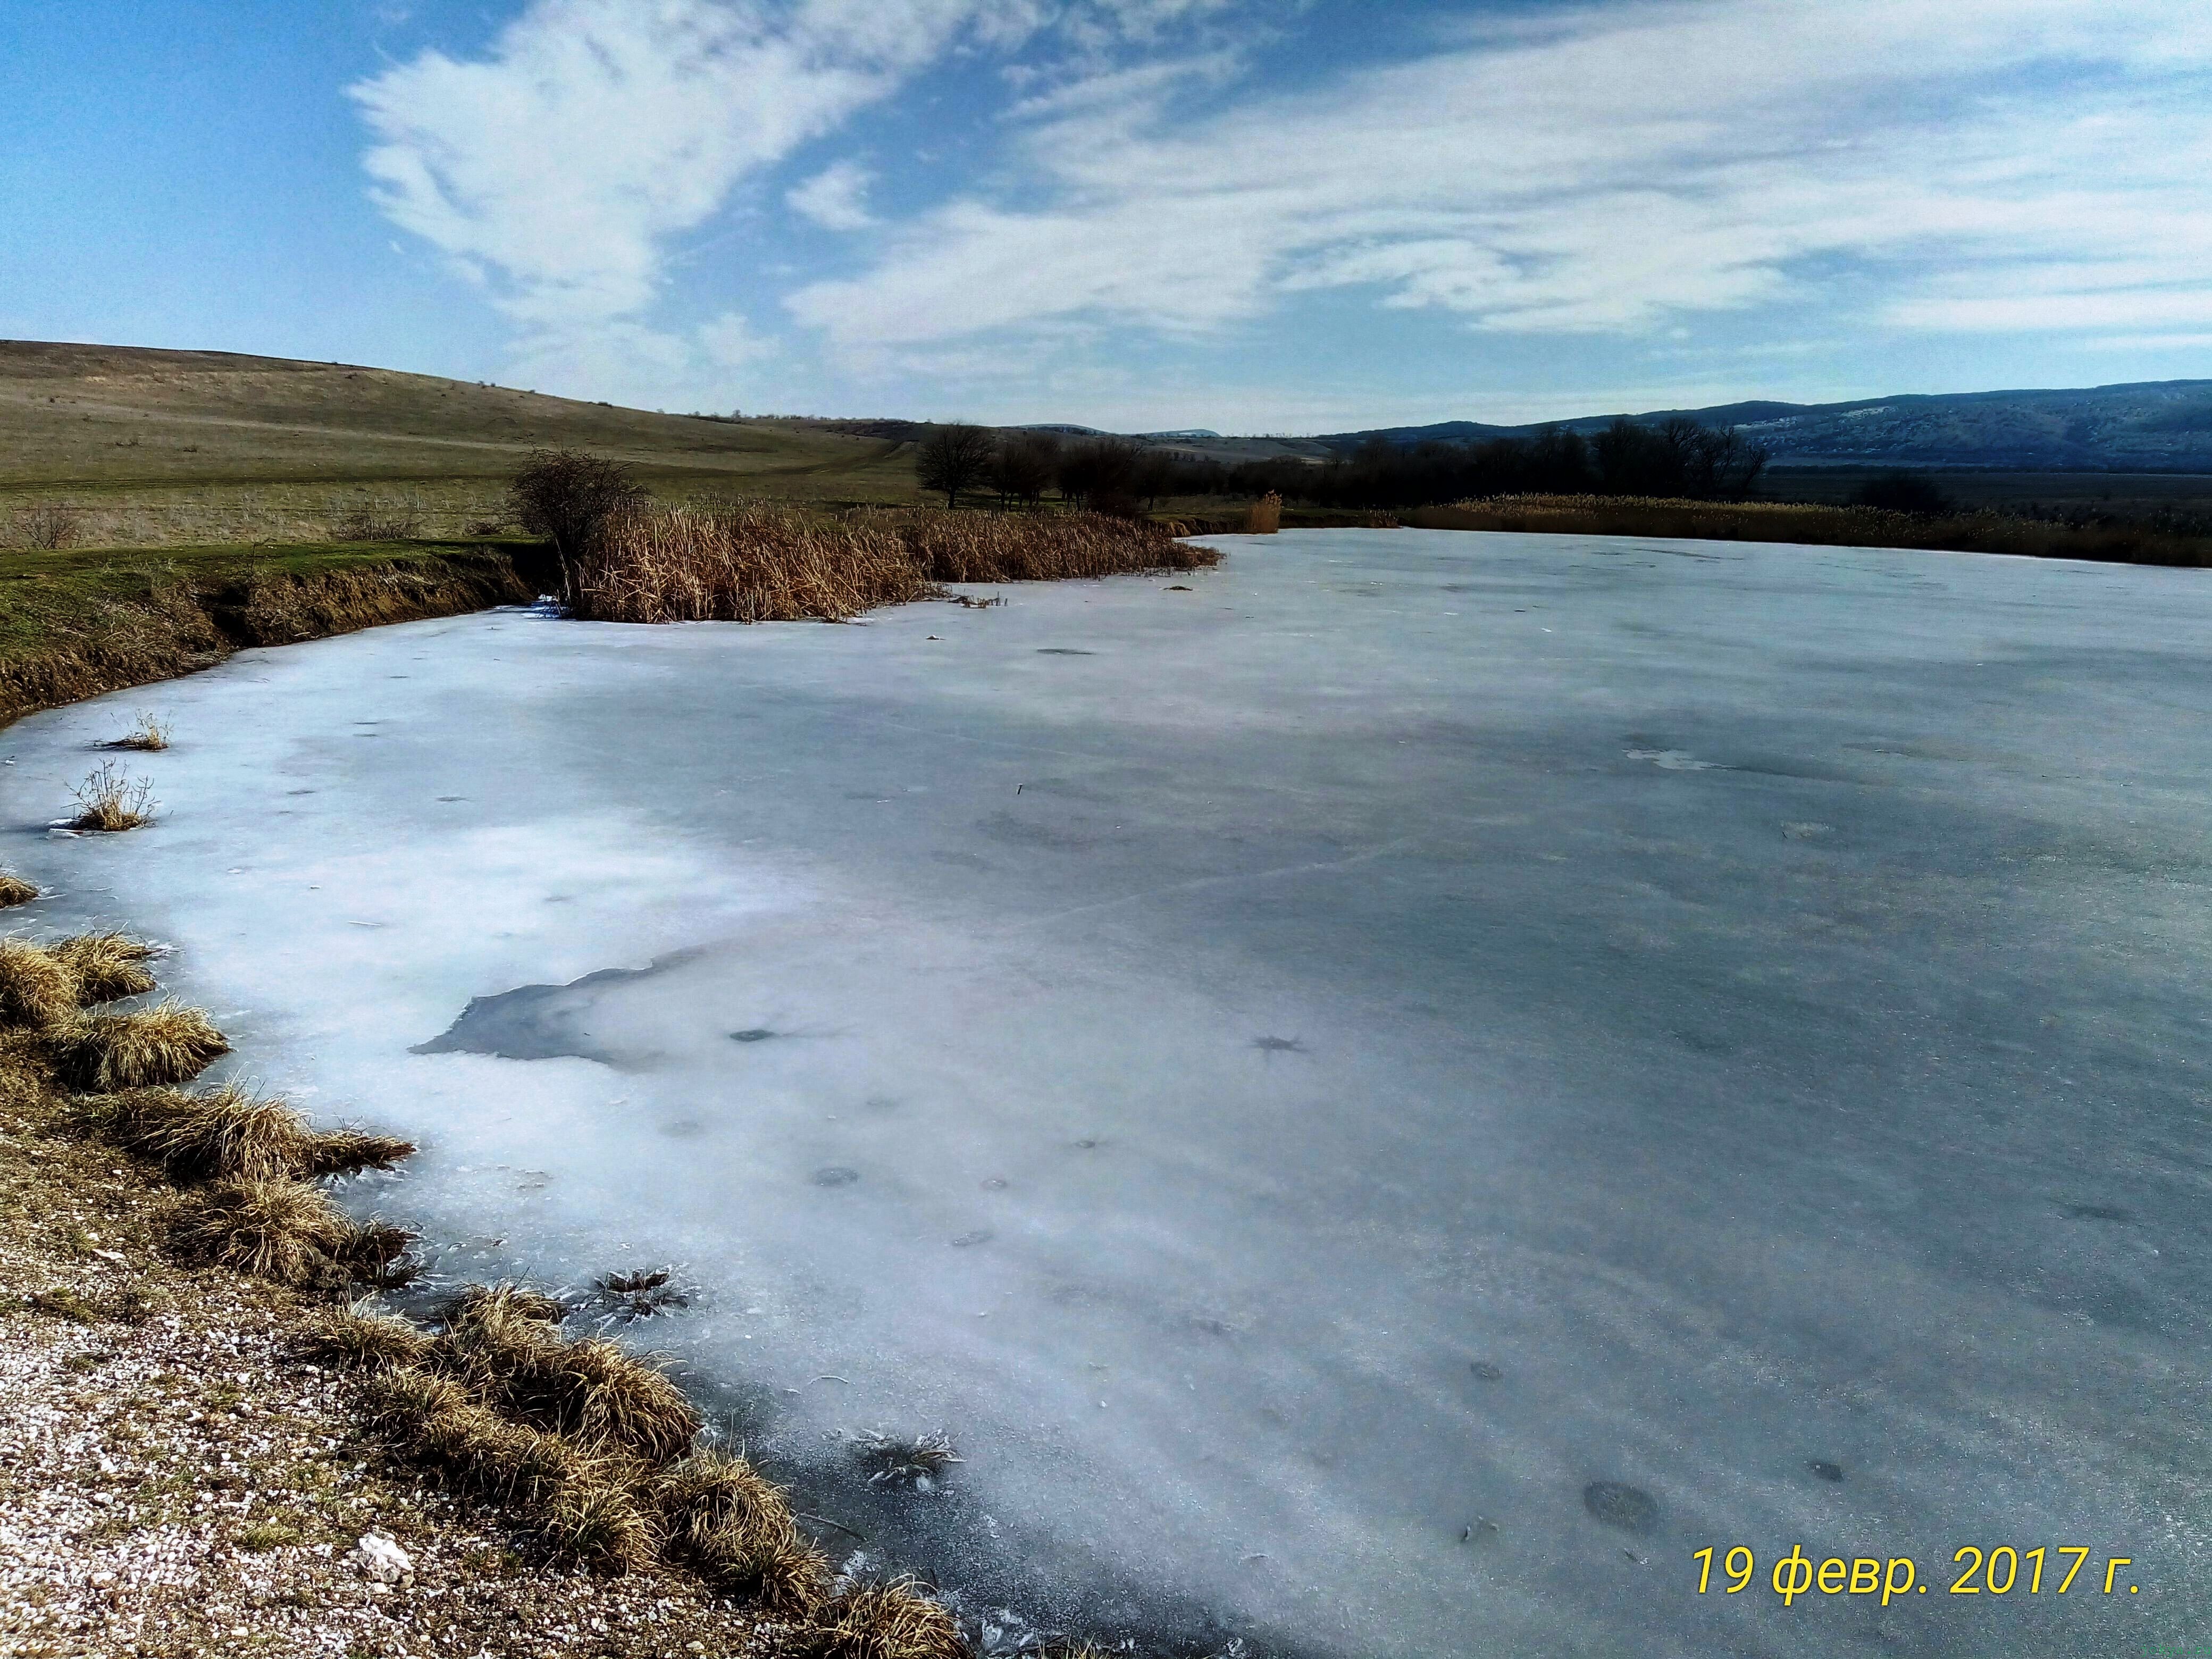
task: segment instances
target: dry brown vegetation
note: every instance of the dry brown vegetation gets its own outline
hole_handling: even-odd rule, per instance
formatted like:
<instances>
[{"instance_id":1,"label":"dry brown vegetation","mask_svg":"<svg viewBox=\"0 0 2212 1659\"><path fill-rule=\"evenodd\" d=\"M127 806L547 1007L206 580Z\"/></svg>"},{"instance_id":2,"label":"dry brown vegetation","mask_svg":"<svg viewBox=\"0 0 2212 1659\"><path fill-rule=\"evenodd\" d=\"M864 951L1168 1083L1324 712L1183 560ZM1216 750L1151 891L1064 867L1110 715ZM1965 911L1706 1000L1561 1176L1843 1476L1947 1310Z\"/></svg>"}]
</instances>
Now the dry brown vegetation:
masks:
<instances>
[{"instance_id":1,"label":"dry brown vegetation","mask_svg":"<svg viewBox=\"0 0 2212 1659\"><path fill-rule=\"evenodd\" d=\"M187 1084L230 1049L228 1042L201 1012L170 1000L149 1009L83 1017L54 1033L57 1057L64 1077L82 1092L106 1094L140 1088Z\"/></svg>"},{"instance_id":2,"label":"dry brown vegetation","mask_svg":"<svg viewBox=\"0 0 2212 1659\"><path fill-rule=\"evenodd\" d=\"M74 976L79 1003L92 1006L143 994L155 989L155 981L145 964L157 954L154 946L121 933L113 932L64 938L44 948Z\"/></svg>"},{"instance_id":3,"label":"dry brown vegetation","mask_svg":"<svg viewBox=\"0 0 2212 1659\"><path fill-rule=\"evenodd\" d=\"M85 1006L125 985L139 994L154 949L121 934L102 933L42 945L0 938L0 1102L16 1113L34 1104L78 1139L122 1148L161 1177L172 1196L148 1211L152 1231L176 1262L324 1299L295 1328L300 1350L354 1371L363 1428L462 1498L493 1506L555 1559L616 1574L679 1568L786 1626L787 1650L822 1659L972 1659L973 1650L951 1610L910 1578L884 1583L833 1577L826 1555L800 1527L784 1491L741 1456L700 1447L701 1417L660 1366L605 1340L567 1335L562 1302L520 1285L471 1286L449 1299L429 1329L352 1299L358 1288L404 1279L409 1235L385 1223L349 1215L316 1177L398 1161L415 1150L404 1140L356 1130L314 1130L288 1104L230 1086L193 1093L180 1087L229 1046L201 1012L169 1002L131 1014L86 1014ZM863 1446L888 1480L934 1477L957 1458L941 1435L902 1443L873 1436ZM56 1320L85 1324L148 1316L127 1295L110 1308L61 1284L32 1292L24 1305ZM298 1541L298 1528L276 1519L239 1532L236 1547L258 1553Z\"/></svg>"},{"instance_id":4,"label":"dry brown vegetation","mask_svg":"<svg viewBox=\"0 0 2212 1659\"><path fill-rule=\"evenodd\" d=\"M0 872L0 908L11 908L33 902L41 896L40 889L10 872Z\"/></svg>"},{"instance_id":5,"label":"dry brown vegetation","mask_svg":"<svg viewBox=\"0 0 2212 1659\"><path fill-rule=\"evenodd\" d=\"M165 751L170 745L172 726L151 711L141 711L135 726L120 737L112 740L104 746L112 750L149 752Z\"/></svg>"},{"instance_id":6,"label":"dry brown vegetation","mask_svg":"<svg viewBox=\"0 0 2212 1659\"><path fill-rule=\"evenodd\" d=\"M2212 565L2212 549L2202 538L2170 534L2146 526L2075 526L1990 509L1940 515L1917 514L1875 507L1773 502L1721 502L1625 496L1518 495L1407 511L1404 522L1420 528L1547 532L1946 550L2195 567Z\"/></svg>"},{"instance_id":7,"label":"dry brown vegetation","mask_svg":"<svg viewBox=\"0 0 2212 1659\"><path fill-rule=\"evenodd\" d=\"M1218 562L1218 552L1182 544L1156 525L1088 514L1033 514L870 510L830 518L763 502L714 510L678 508L629 513L611 527L580 565L569 600L578 617L618 622L843 620L875 607L926 597L936 583L1047 580L1164 569L1186 570Z\"/></svg>"},{"instance_id":8,"label":"dry brown vegetation","mask_svg":"<svg viewBox=\"0 0 2212 1659\"><path fill-rule=\"evenodd\" d=\"M80 810L69 822L69 827L85 832L118 833L142 826L152 821L156 809L150 780L133 780L127 771L110 762L103 762L73 792Z\"/></svg>"},{"instance_id":9,"label":"dry brown vegetation","mask_svg":"<svg viewBox=\"0 0 2212 1659\"><path fill-rule=\"evenodd\" d=\"M504 547L426 548L401 556L331 551L257 554L235 547L133 560L94 551L12 556L0 576L0 722L37 709L198 671L243 647L295 642L386 623L531 601L543 590L538 549L517 543Z\"/></svg>"},{"instance_id":10,"label":"dry brown vegetation","mask_svg":"<svg viewBox=\"0 0 2212 1659\"><path fill-rule=\"evenodd\" d=\"M1279 492L1270 491L1250 504L1247 511L1244 530L1249 533L1273 534L1279 532L1282 514L1282 499Z\"/></svg>"}]
</instances>

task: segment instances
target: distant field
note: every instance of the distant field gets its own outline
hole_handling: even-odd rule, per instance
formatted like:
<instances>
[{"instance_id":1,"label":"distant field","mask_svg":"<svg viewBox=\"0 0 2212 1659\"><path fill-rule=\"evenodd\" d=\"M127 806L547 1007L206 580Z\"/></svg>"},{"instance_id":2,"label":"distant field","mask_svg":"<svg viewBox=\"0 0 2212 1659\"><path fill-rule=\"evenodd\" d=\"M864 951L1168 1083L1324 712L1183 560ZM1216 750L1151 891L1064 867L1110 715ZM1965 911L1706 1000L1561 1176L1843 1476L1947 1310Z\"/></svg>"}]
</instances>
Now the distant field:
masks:
<instances>
[{"instance_id":1,"label":"distant field","mask_svg":"<svg viewBox=\"0 0 2212 1659\"><path fill-rule=\"evenodd\" d=\"M43 502L65 502L81 516L81 543L126 546L326 539L344 515L364 507L415 520L419 535L453 536L495 514L507 480L533 447L583 447L629 462L656 494L676 501L744 495L829 503L905 502L915 499L911 442L807 422L663 415L386 370L218 354L0 341L0 531L19 509Z\"/></svg>"}]
</instances>

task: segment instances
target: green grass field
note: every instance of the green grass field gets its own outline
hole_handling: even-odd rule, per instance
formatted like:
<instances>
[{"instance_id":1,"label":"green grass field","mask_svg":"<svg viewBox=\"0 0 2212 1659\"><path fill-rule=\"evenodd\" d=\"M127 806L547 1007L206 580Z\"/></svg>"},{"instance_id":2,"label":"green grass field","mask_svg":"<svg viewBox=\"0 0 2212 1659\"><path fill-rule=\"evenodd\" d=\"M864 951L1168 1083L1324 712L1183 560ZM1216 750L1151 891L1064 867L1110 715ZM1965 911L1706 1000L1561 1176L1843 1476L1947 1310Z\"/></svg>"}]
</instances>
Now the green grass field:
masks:
<instances>
[{"instance_id":1,"label":"green grass field","mask_svg":"<svg viewBox=\"0 0 2212 1659\"><path fill-rule=\"evenodd\" d=\"M672 502L757 495L832 505L916 501L910 442L836 430L829 423L665 415L380 369L218 354L0 341L0 540L24 507L62 502L74 512L79 544L132 547L329 540L351 513L411 522L421 537L452 537L498 516L507 482L532 448L582 447L627 462L656 495Z\"/></svg>"}]
</instances>

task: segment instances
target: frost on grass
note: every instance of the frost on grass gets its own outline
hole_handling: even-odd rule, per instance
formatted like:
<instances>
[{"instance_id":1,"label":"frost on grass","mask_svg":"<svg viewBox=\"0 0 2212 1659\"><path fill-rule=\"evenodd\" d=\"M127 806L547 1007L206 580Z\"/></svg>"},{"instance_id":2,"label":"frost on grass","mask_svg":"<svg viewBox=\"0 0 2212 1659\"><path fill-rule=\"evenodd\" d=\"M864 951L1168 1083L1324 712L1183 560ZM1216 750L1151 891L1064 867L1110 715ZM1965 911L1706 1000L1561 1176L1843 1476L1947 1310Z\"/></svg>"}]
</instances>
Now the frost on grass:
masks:
<instances>
[{"instance_id":1,"label":"frost on grass","mask_svg":"<svg viewBox=\"0 0 2212 1659\"><path fill-rule=\"evenodd\" d=\"M868 1474L870 1484L902 1487L926 1493L942 1482L951 1466L962 1462L947 1435L941 1430L911 1437L895 1436L881 1430L871 1430L854 1436L852 1443L854 1458Z\"/></svg>"}]
</instances>

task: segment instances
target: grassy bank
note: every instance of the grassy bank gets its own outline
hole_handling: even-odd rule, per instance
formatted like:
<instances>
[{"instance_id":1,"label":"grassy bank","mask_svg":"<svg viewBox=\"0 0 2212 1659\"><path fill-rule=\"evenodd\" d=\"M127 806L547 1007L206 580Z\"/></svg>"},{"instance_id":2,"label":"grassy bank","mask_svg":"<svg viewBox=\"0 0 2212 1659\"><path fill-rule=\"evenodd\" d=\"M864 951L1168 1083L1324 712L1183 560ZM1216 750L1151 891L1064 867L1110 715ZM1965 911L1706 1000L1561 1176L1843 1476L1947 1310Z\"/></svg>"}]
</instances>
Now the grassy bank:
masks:
<instances>
[{"instance_id":1,"label":"grassy bank","mask_svg":"<svg viewBox=\"0 0 2212 1659\"><path fill-rule=\"evenodd\" d=\"M1714 502L1632 497L1523 495L1492 498L1407 511L1403 522L1419 528L1631 536L1964 551L2186 567L2212 567L2212 538L2175 534L2138 525L2070 526L1987 509L1934 517L1857 507L1778 502Z\"/></svg>"},{"instance_id":2,"label":"grassy bank","mask_svg":"<svg viewBox=\"0 0 2212 1659\"><path fill-rule=\"evenodd\" d=\"M323 546L269 550L228 547L169 550L156 555L92 550L13 553L0 557L0 723L42 708L196 671L246 647L295 642L381 624L464 612L535 598L550 579L537 544L480 539L445 544Z\"/></svg>"},{"instance_id":3,"label":"grassy bank","mask_svg":"<svg viewBox=\"0 0 2212 1659\"><path fill-rule=\"evenodd\" d=\"M101 1014L102 1005L153 992L155 950L116 934L37 944L21 933L0 942L0 1368L10 1407L0 1426L0 1650L21 1659L77 1654L586 1652L632 1657L690 1651L775 1653L796 1659L971 1659L976 1650L952 1610L912 1581L838 1574L777 1486L738 1453L703 1443L701 1418L674 1379L612 1341L565 1333L573 1306L518 1285L465 1286L417 1323L350 1298L407 1281L409 1235L337 1207L328 1182L410 1157L411 1144L354 1127L314 1127L283 1102L189 1086L228 1046L199 1016L163 1007ZM951 1452L933 1441L900 1454L908 1461ZM177 1042L181 1023L210 1040Z\"/></svg>"}]
</instances>

